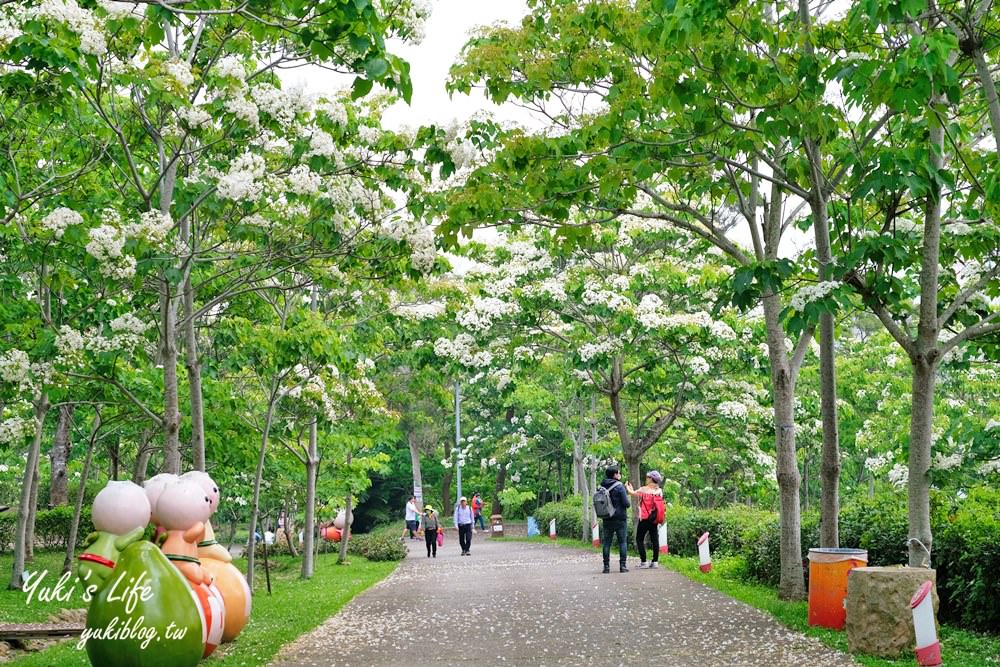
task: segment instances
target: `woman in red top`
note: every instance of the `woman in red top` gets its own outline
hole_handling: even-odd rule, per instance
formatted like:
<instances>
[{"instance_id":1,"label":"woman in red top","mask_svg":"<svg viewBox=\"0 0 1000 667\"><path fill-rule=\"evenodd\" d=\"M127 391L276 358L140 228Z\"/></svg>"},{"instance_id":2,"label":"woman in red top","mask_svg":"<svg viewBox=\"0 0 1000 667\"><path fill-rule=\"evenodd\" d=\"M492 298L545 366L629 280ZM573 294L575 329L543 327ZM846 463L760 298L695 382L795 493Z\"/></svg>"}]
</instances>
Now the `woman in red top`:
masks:
<instances>
[{"instance_id":1,"label":"woman in red top","mask_svg":"<svg viewBox=\"0 0 1000 667\"><path fill-rule=\"evenodd\" d=\"M662 491L660 487L663 480L662 475L657 471L653 470L648 472L646 476L646 484L638 489L634 489L630 483L626 483L626 489L630 495L639 497L638 505L639 519L637 523L636 543L640 559L639 568L657 568L659 552L658 526L660 518L656 500L657 495L662 499ZM650 538L652 549L652 559L647 567L646 561L646 553L645 544L647 534Z\"/></svg>"}]
</instances>

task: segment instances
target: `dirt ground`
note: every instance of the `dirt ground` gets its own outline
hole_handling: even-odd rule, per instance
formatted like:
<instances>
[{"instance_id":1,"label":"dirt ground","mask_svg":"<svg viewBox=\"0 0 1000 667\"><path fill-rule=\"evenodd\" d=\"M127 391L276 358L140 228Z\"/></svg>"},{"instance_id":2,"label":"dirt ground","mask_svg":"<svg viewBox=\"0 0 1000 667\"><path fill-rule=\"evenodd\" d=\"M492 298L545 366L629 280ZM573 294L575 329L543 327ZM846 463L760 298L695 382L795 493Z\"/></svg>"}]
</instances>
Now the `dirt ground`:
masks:
<instances>
[{"instance_id":1,"label":"dirt ground","mask_svg":"<svg viewBox=\"0 0 1000 667\"><path fill-rule=\"evenodd\" d=\"M639 570L630 562L631 572L602 574L600 556L570 548L548 545L473 539L472 556L462 557L454 538L428 560L422 543L410 542L410 554L393 575L362 594L312 632L283 649L273 664L346 666L419 665L689 665L701 667L734 667L746 665L841 667L857 665L848 657L785 627L762 612L666 569Z\"/></svg>"}]
</instances>

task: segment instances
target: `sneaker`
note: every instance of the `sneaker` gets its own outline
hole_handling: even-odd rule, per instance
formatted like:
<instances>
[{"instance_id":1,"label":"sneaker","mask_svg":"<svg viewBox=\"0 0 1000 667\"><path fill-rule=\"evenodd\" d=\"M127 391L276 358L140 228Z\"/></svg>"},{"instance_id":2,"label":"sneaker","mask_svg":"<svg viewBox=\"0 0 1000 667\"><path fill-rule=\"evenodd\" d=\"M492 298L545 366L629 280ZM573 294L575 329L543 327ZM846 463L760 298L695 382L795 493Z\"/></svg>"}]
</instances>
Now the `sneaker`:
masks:
<instances>
[{"instance_id":1,"label":"sneaker","mask_svg":"<svg viewBox=\"0 0 1000 667\"><path fill-rule=\"evenodd\" d=\"M659 567L658 563L656 562L651 562L648 567L650 568L648 569L658 569Z\"/></svg>"},{"instance_id":2,"label":"sneaker","mask_svg":"<svg viewBox=\"0 0 1000 667\"><path fill-rule=\"evenodd\" d=\"M604 565L602 573L605 574L606 574L610 573L610 569L608 565Z\"/></svg>"},{"instance_id":3,"label":"sneaker","mask_svg":"<svg viewBox=\"0 0 1000 667\"><path fill-rule=\"evenodd\" d=\"M645 569L647 568L647 564L646 562L642 562L636 567L639 569Z\"/></svg>"},{"instance_id":4,"label":"sneaker","mask_svg":"<svg viewBox=\"0 0 1000 667\"><path fill-rule=\"evenodd\" d=\"M628 568L624 565L621 565L620 567L620 571L621 573L625 573L629 572Z\"/></svg>"}]
</instances>

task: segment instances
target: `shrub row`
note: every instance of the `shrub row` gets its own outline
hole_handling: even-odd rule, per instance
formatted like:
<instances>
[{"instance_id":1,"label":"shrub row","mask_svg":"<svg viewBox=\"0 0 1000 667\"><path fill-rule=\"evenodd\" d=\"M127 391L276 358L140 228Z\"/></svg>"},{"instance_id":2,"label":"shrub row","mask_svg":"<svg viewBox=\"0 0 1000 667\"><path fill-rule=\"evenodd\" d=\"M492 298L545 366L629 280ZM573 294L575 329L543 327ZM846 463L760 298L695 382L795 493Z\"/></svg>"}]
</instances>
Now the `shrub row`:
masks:
<instances>
[{"instance_id":1,"label":"shrub row","mask_svg":"<svg viewBox=\"0 0 1000 667\"><path fill-rule=\"evenodd\" d=\"M35 532L35 547L41 549L61 550L65 549L73 516L73 508L69 506L59 506L51 509L39 510L36 515ZM17 516L15 512L9 511L0 514L0 553L11 551L13 547L16 530ZM79 529L77 546L82 545L83 541L94 529L90 516L90 508L85 506L82 510Z\"/></svg>"},{"instance_id":2,"label":"shrub row","mask_svg":"<svg viewBox=\"0 0 1000 667\"><path fill-rule=\"evenodd\" d=\"M373 561L398 561L405 558L407 551L405 545L400 539L398 532L394 531L388 532L383 531L352 536L348 543L348 552Z\"/></svg>"},{"instance_id":3,"label":"shrub row","mask_svg":"<svg viewBox=\"0 0 1000 667\"><path fill-rule=\"evenodd\" d=\"M972 630L995 631L1000 625L1000 577L995 573L1000 572L1000 490L985 487L973 488L965 498L945 498L939 494L932 497L933 564L937 571L938 590L941 600L940 619ZM708 510L674 506L667 509L668 541L671 555L692 556L697 553L697 538L706 531L710 533L713 554L742 557L746 578L777 586L779 578L780 554L780 525L776 513L742 506ZM869 565L898 565L907 563L907 504L905 495L901 492L857 499L842 505L839 525L840 547L867 549ZM541 506L535 514L543 531L552 517L556 519L558 533L563 536L578 536L581 528L581 506L579 498ZM807 573L807 550L820 544L820 522L817 512L805 512L801 520L802 560Z\"/></svg>"}]
</instances>

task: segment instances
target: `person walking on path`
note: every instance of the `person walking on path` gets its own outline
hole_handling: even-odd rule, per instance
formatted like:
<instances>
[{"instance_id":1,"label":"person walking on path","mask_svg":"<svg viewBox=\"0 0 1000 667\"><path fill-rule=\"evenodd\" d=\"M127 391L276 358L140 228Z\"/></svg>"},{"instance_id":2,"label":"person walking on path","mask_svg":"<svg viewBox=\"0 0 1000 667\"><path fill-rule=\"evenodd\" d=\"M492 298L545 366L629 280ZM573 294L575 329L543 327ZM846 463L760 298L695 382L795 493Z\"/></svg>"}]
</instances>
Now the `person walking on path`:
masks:
<instances>
[{"instance_id":1,"label":"person walking on path","mask_svg":"<svg viewBox=\"0 0 1000 667\"><path fill-rule=\"evenodd\" d=\"M406 530L408 530L410 539L416 539L415 533L418 529L419 521L418 522L419 512L416 505L416 500L415 496L411 496L408 500L405 507L405 514Z\"/></svg>"},{"instance_id":2,"label":"person walking on path","mask_svg":"<svg viewBox=\"0 0 1000 667\"><path fill-rule=\"evenodd\" d=\"M617 464L606 467L605 476L600 485L606 492L609 497L606 503L610 505L610 515L602 513L598 508L598 498L603 495L600 489L595 494L595 510L603 520L602 550L603 560L603 573L610 573L610 554L613 537L617 536L619 548L620 572L628 572L627 563L627 549L628 545L627 528L627 509L631 506L626 489L621 482L621 473Z\"/></svg>"},{"instance_id":3,"label":"person walking on path","mask_svg":"<svg viewBox=\"0 0 1000 667\"><path fill-rule=\"evenodd\" d=\"M421 527L424 533L427 550L427 558L433 557L436 558L437 544L437 536L440 526L437 513L431 505L426 505L421 516Z\"/></svg>"},{"instance_id":4,"label":"person walking on path","mask_svg":"<svg viewBox=\"0 0 1000 667\"><path fill-rule=\"evenodd\" d=\"M460 498L459 505L455 507L454 518L454 523L458 529L460 546L462 551L461 555L464 556L470 555L473 524L473 508L469 506L467 498L463 496Z\"/></svg>"},{"instance_id":5,"label":"person walking on path","mask_svg":"<svg viewBox=\"0 0 1000 667\"><path fill-rule=\"evenodd\" d=\"M661 485L663 480L662 476L657 470L647 472L645 485L635 490L630 483L626 483L627 494L638 497L638 517L636 537L636 544L640 559L639 568L647 568L645 542L648 534L652 547L652 558L649 564L650 569L658 567L659 545L658 525L664 517L660 514L664 512Z\"/></svg>"},{"instance_id":6,"label":"person walking on path","mask_svg":"<svg viewBox=\"0 0 1000 667\"><path fill-rule=\"evenodd\" d=\"M482 514L483 502L479 492L475 492L472 498L471 504L472 506L474 517L474 524L478 526L479 530L485 531L486 527L483 515Z\"/></svg>"}]
</instances>

